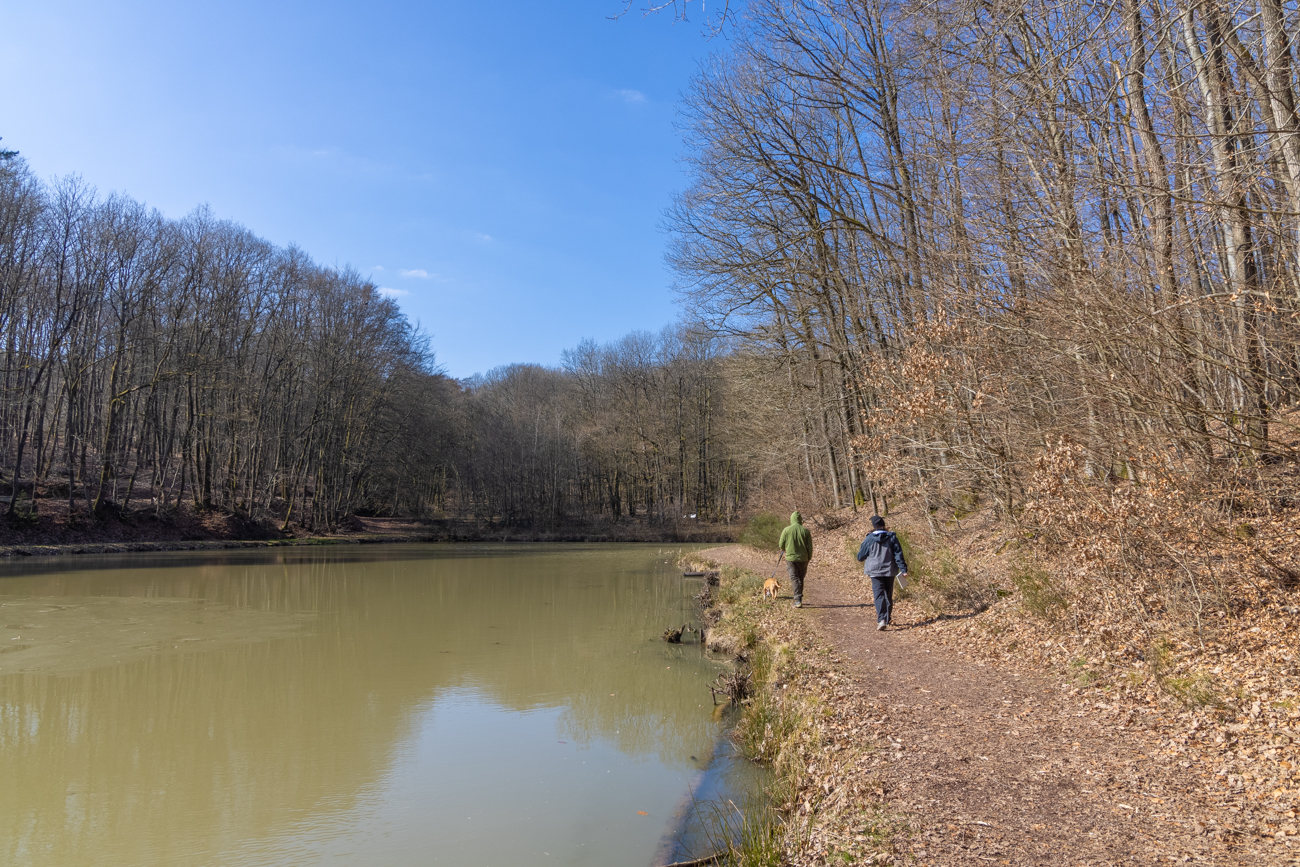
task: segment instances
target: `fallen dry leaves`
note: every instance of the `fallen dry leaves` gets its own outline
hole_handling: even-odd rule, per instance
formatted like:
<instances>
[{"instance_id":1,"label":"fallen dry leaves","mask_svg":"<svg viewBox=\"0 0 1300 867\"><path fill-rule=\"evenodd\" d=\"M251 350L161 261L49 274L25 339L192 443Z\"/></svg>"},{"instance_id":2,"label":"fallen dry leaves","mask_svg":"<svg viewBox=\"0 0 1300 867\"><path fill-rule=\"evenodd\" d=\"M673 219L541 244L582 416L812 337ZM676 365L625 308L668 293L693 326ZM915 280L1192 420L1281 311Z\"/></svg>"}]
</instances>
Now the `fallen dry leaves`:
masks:
<instances>
[{"instance_id":1,"label":"fallen dry leaves","mask_svg":"<svg viewBox=\"0 0 1300 867\"><path fill-rule=\"evenodd\" d=\"M798 662L779 691L815 712L784 758L800 767L788 804L787 861L797 865L834 863L846 856L858 863L1084 864L1127 863L1300 864L1300 704L1297 700L1297 601L1267 582L1242 582L1235 611L1189 632L1158 621L1123 630L1085 617L1051 623L1025 615L1013 593L983 612L941 616L905 600L896 609L894 630L876 634L866 586L838 539L818 545L824 556L812 565L804 610L774 605L761 625L769 641L795 648ZM971 569L999 583L999 530L990 523L971 521L948 541ZM714 559L754 569L767 557L736 545L707 552Z\"/></svg>"}]
</instances>

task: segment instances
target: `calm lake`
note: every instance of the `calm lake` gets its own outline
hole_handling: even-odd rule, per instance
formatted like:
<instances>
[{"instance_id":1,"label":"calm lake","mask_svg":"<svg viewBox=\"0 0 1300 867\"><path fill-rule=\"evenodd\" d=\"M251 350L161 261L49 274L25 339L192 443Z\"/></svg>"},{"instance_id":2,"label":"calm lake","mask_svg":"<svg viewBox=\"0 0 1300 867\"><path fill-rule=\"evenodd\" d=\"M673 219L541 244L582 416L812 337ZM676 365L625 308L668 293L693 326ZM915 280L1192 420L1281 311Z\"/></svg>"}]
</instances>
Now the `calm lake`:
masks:
<instances>
[{"instance_id":1,"label":"calm lake","mask_svg":"<svg viewBox=\"0 0 1300 867\"><path fill-rule=\"evenodd\" d=\"M0 565L0 863L18 865L481 865L636 865L707 854L708 845L682 813L695 797L734 795L755 782L745 763L714 755L723 723L716 721L707 685L723 667L694 644L670 645L659 638L666 627L699 622L693 599L700 582L684 580L672 562L678 553L653 545L387 545L43 560Z\"/></svg>"}]
</instances>

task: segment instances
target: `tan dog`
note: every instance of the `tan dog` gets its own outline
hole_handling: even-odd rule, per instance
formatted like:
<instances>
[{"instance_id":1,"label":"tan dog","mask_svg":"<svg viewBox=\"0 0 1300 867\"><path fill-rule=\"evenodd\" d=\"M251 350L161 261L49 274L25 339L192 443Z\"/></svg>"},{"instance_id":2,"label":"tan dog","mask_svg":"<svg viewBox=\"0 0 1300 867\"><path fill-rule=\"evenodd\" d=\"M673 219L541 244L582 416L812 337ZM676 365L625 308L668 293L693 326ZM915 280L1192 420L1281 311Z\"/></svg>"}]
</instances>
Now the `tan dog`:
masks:
<instances>
[{"instance_id":1,"label":"tan dog","mask_svg":"<svg viewBox=\"0 0 1300 867\"><path fill-rule=\"evenodd\" d=\"M765 580L763 587L763 598L775 599L780 588L779 582L773 577Z\"/></svg>"}]
</instances>

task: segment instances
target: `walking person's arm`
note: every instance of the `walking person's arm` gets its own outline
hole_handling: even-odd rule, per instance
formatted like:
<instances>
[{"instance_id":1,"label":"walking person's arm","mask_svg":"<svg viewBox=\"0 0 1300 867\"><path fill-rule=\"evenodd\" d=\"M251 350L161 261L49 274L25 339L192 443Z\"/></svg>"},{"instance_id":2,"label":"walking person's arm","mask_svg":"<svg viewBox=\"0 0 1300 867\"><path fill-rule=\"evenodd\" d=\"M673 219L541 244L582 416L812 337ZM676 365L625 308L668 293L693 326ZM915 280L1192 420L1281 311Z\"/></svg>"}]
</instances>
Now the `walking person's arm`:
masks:
<instances>
[{"instance_id":1,"label":"walking person's arm","mask_svg":"<svg viewBox=\"0 0 1300 867\"><path fill-rule=\"evenodd\" d=\"M895 564L898 570L897 575L906 575L908 571L901 544L895 533L893 541L894 554Z\"/></svg>"}]
</instances>

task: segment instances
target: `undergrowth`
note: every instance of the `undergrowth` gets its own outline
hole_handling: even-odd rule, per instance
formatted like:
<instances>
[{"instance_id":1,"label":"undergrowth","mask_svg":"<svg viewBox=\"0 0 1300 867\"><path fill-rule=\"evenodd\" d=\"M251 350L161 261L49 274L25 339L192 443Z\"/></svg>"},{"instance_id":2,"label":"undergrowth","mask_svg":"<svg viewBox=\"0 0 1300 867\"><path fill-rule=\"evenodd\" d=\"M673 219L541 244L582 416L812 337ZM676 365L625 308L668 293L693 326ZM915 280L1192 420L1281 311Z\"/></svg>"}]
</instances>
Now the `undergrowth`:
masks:
<instances>
[{"instance_id":1,"label":"undergrowth","mask_svg":"<svg viewBox=\"0 0 1300 867\"><path fill-rule=\"evenodd\" d=\"M1022 604L1026 611L1048 622L1053 622L1068 609L1068 601L1052 575L1036 561L1028 557L1021 557L1012 563L1009 570L1009 576L1021 595Z\"/></svg>"},{"instance_id":2,"label":"undergrowth","mask_svg":"<svg viewBox=\"0 0 1300 867\"><path fill-rule=\"evenodd\" d=\"M738 805L730 800L705 805L702 812L705 835L718 858L714 863L735 867L780 867L785 863L784 828L780 817L762 796L755 796Z\"/></svg>"},{"instance_id":3,"label":"undergrowth","mask_svg":"<svg viewBox=\"0 0 1300 867\"><path fill-rule=\"evenodd\" d=\"M977 575L949 548L944 546L928 551L913 544L904 530L897 533L908 568L909 587L903 591L896 591L896 599L913 600L933 614L943 614L962 610L984 611L998 599L998 592L994 583Z\"/></svg>"},{"instance_id":4,"label":"undergrowth","mask_svg":"<svg viewBox=\"0 0 1300 867\"><path fill-rule=\"evenodd\" d=\"M738 542L762 550L776 551L779 547L779 540L780 534L786 524L776 514L761 512L753 516L740 536Z\"/></svg>"},{"instance_id":5,"label":"undergrowth","mask_svg":"<svg viewBox=\"0 0 1300 867\"><path fill-rule=\"evenodd\" d=\"M776 761L783 746L801 725L801 716L789 703L777 701L775 684L780 682L776 673L778 669L777 656L789 653L785 648L777 649L765 642L759 642L746 664L750 667L754 694L741 708L739 718L733 730L733 737L748 759L768 765Z\"/></svg>"}]
</instances>

